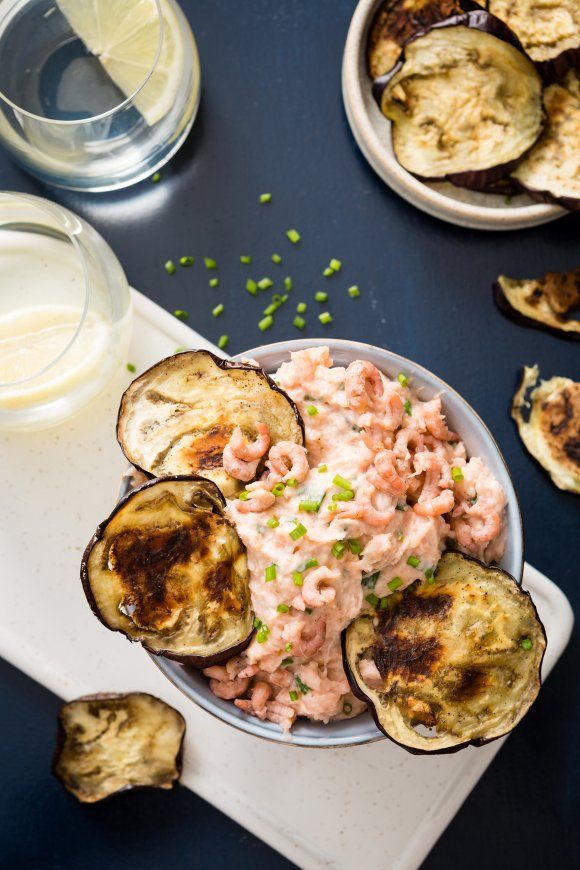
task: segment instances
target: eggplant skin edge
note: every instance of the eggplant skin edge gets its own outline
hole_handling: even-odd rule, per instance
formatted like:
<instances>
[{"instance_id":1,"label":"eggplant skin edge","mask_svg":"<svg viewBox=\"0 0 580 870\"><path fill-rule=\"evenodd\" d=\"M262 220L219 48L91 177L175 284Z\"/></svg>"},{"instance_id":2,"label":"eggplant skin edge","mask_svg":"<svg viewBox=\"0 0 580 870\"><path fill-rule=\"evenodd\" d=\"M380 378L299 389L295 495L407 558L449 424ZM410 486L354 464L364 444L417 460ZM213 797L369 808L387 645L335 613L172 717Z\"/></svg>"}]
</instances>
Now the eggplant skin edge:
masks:
<instances>
[{"instance_id":1,"label":"eggplant skin edge","mask_svg":"<svg viewBox=\"0 0 580 870\"><path fill-rule=\"evenodd\" d=\"M147 790L154 788L174 788L179 781L183 771L184 745L187 728L186 720L180 712L157 696L147 692L137 691L135 692L104 692L85 695L70 700L61 705L57 717L57 731L55 745L51 763L51 772L61 785L81 803L85 803L70 791L59 774L57 767L67 738L67 734L62 721L63 710L70 703L74 701L88 702L93 701L121 700L138 695L147 697L159 702L170 708L177 716L183 725L183 729L179 748L174 762L176 775L170 786L140 785L127 785L113 792L96 802L101 804L123 793Z\"/></svg>"},{"instance_id":2,"label":"eggplant skin edge","mask_svg":"<svg viewBox=\"0 0 580 870\"><path fill-rule=\"evenodd\" d=\"M552 194L548 191L537 190L526 186L516 178L512 179L520 192L528 195L529 197L537 202L550 205L556 205L571 212L580 212L580 199L568 197L559 197ZM525 155L523 155L522 160L525 159Z\"/></svg>"},{"instance_id":3,"label":"eggplant skin edge","mask_svg":"<svg viewBox=\"0 0 580 870\"><path fill-rule=\"evenodd\" d=\"M185 481L201 481L214 487L222 503L226 504L225 498L215 483L198 475L175 475L151 479L146 483L128 492L116 505L106 520L100 523L84 551L81 562L80 577L83 590L88 603L93 613L106 629L122 634L130 643L140 643L149 655L166 658L196 669L201 669L224 662L237 655L247 648L255 632L253 627L246 639L235 645L213 655L204 656L182 655L165 650L153 650L144 642L130 637L119 628L112 628L104 619L97 605L90 583L88 569L88 560L91 552L96 543L101 540L107 526L111 520L132 496L141 491L162 482Z\"/></svg>"},{"instance_id":4,"label":"eggplant skin edge","mask_svg":"<svg viewBox=\"0 0 580 870\"><path fill-rule=\"evenodd\" d=\"M529 317L521 313L510 304L498 280L492 284L494 302L500 311L513 321L521 325L533 328L537 328L559 337L574 341L580 341L580 333L563 330L546 323L542 320Z\"/></svg>"},{"instance_id":5,"label":"eggplant skin edge","mask_svg":"<svg viewBox=\"0 0 580 870\"><path fill-rule=\"evenodd\" d=\"M120 434L121 419L124 409L127 393L135 381L143 377L161 364L172 358L190 354L202 352L211 358L217 367L225 371L232 369L254 371L261 373L272 390L279 393L287 400L302 433L303 443L305 439L305 425L297 406L287 393L278 386L270 375L262 367L222 358L204 348L194 348L163 358L151 366L134 379L124 392L122 396L117 415L115 431L117 440L123 454L135 469L141 472L150 480L157 479L154 474L141 467L128 454L123 444ZM187 475L192 478L197 475Z\"/></svg>"},{"instance_id":6,"label":"eggplant skin edge","mask_svg":"<svg viewBox=\"0 0 580 870\"><path fill-rule=\"evenodd\" d=\"M341 646L343 666L351 691L358 699L366 703L377 728L386 738L412 755L424 756L445 755L453 754L469 746L481 747L504 737L517 727L528 712L529 708L522 718L504 733L490 738L478 738L462 742L450 747L433 750L424 750L409 746L397 740L385 731L381 725L374 705L369 698L360 688L351 671L346 652L346 637L350 624L341 633ZM475 558L462 553L463 558L483 567L488 571L494 571L511 580L521 593L529 599L544 637L545 644L539 664L538 675L538 693L542 686L541 669L547 646L547 638L544 626L540 618L535 604L528 590L523 590L514 577L506 571L496 566L490 566Z\"/></svg>"}]
</instances>

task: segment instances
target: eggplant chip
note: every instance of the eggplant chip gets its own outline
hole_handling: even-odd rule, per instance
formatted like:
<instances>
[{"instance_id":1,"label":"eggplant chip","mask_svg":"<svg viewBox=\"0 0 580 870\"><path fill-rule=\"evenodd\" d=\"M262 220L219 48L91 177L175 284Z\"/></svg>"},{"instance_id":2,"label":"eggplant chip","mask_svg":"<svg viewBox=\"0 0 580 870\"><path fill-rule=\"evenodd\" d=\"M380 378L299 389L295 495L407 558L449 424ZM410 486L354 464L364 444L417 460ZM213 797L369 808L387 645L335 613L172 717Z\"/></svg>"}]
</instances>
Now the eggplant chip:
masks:
<instances>
[{"instance_id":1,"label":"eggplant chip","mask_svg":"<svg viewBox=\"0 0 580 870\"><path fill-rule=\"evenodd\" d=\"M521 383L513 399L511 414L518 427L519 434L527 449L549 475L557 488L580 494L580 384L564 377L554 377L536 386L539 376L539 367L535 365L531 367L524 367Z\"/></svg>"},{"instance_id":2,"label":"eggplant chip","mask_svg":"<svg viewBox=\"0 0 580 870\"><path fill-rule=\"evenodd\" d=\"M304 426L296 406L286 394L280 390L264 371L257 367L223 360L204 350L179 353L160 362L133 381L122 398L117 427L118 441L127 458L141 470L156 477L178 474L199 474L215 481L226 496L234 496L243 486L223 470L223 450L235 428L239 426L248 439L256 438L256 423L267 425L271 445L286 439L303 445ZM258 466L256 476L263 469Z\"/></svg>"},{"instance_id":3,"label":"eggplant chip","mask_svg":"<svg viewBox=\"0 0 580 870\"><path fill-rule=\"evenodd\" d=\"M368 703L381 732L410 751L418 753L454 751L469 744L479 745L507 734L518 724L536 698L540 688L540 668L546 645L545 633L529 594L522 591L510 574L450 550L442 556L432 582L418 582L393 596L392 605L375 616L364 614L352 622L342 635L344 665L353 693Z\"/></svg>"},{"instance_id":4,"label":"eggplant chip","mask_svg":"<svg viewBox=\"0 0 580 870\"><path fill-rule=\"evenodd\" d=\"M181 773L183 743L186 727L183 717L172 707L150 694L138 692L125 694L100 694L79 698L63 705L59 713L57 743L52 770L62 783L81 803L94 803L124 791L144 787L171 789Z\"/></svg>"},{"instance_id":5,"label":"eggplant chip","mask_svg":"<svg viewBox=\"0 0 580 870\"><path fill-rule=\"evenodd\" d=\"M512 173L512 177L532 198L540 201L558 204L572 211L580 211L580 79L576 71L570 71L562 83L549 85L544 91L543 100L548 120L547 126L542 136L523 161Z\"/></svg>"},{"instance_id":6,"label":"eggplant chip","mask_svg":"<svg viewBox=\"0 0 580 870\"><path fill-rule=\"evenodd\" d=\"M553 78L561 78L572 67L580 61L580 3L576 0L499 0L489 0L489 11L507 24L516 34L530 58L539 66L544 74Z\"/></svg>"},{"instance_id":7,"label":"eggplant chip","mask_svg":"<svg viewBox=\"0 0 580 870\"><path fill-rule=\"evenodd\" d=\"M84 591L95 614L108 629L121 632L131 641L139 641L150 653L168 657L195 667L206 667L235 655L249 643L254 628L245 549L235 529L222 513L225 503L217 486L211 481L193 477L167 477L150 482L133 491L119 503L109 518L99 526L83 557L81 575Z\"/></svg>"},{"instance_id":8,"label":"eggplant chip","mask_svg":"<svg viewBox=\"0 0 580 870\"><path fill-rule=\"evenodd\" d=\"M501 275L494 285L494 294L496 303L503 312L513 319L526 325L542 328L576 340L580 340L580 320L566 317L567 313L580 304L580 268L566 273L550 273L539 279L516 279Z\"/></svg>"},{"instance_id":9,"label":"eggplant chip","mask_svg":"<svg viewBox=\"0 0 580 870\"><path fill-rule=\"evenodd\" d=\"M373 89L382 111L392 122L393 149L400 164L411 173L423 180L447 180L457 185L474 189L487 189L510 171L537 140L543 128L542 82L533 64L519 48L513 34L497 19L482 10L465 14L434 25L428 32L413 39L405 47L402 61L393 71L375 82Z\"/></svg>"}]
</instances>

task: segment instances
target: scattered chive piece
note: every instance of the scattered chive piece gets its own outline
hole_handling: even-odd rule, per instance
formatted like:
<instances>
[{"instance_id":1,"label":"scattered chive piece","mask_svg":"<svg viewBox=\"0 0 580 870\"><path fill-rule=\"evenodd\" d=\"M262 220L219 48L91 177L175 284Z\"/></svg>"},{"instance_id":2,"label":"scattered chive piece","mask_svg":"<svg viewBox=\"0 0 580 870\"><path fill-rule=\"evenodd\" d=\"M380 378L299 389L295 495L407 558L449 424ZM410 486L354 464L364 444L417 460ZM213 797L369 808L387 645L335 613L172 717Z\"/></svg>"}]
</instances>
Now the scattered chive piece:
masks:
<instances>
[{"instance_id":1,"label":"scattered chive piece","mask_svg":"<svg viewBox=\"0 0 580 870\"><path fill-rule=\"evenodd\" d=\"M129 372L134 373L135 373L136 369L135 365L131 363L127 363L126 367Z\"/></svg>"},{"instance_id":2,"label":"scattered chive piece","mask_svg":"<svg viewBox=\"0 0 580 870\"><path fill-rule=\"evenodd\" d=\"M351 489L332 494L332 499L334 502L343 501L349 501L355 499L355 494Z\"/></svg>"},{"instance_id":3,"label":"scattered chive piece","mask_svg":"<svg viewBox=\"0 0 580 870\"><path fill-rule=\"evenodd\" d=\"M293 575L293 583L294 585L299 587L303 586L303 576L301 572L294 572Z\"/></svg>"},{"instance_id":4,"label":"scattered chive piece","mask_svg":"<svg viewBox=\"0 0 580 870\"><path fill-rule=\"evenodd\" d=\"M270 202L272 198L272 194L270 193L265 193L261 194L259 199L260 203L261 204L265 204Z\"/></svg>"},{"instance_id":5,"label":"scattered chive piece","mask_svg":"<svg viewBox=\"0 0 580 870\"><path fill-rule=\"evenodd\" d=\"M276 264L280 264L282 262L282 258L279 254L275 253L271 256L271 260Z\"/></svg>"},{"instance_id":6,"label":"scattered chive piece","mask_svg":"<svg viewBox=\"0 0 580 870\"><path fill-rule=\"evenodd\" d=\"M270 315L274 313L276 313L275 312L279 306L273 303L272 303L265 309L264 310L264 315Z\"/></svg>"},{"instance_id":7,"label":"scattered chive piece","mask_svg":"<svg viewBox=\"0 0 580 870\"><path fill-rule=\"evenodd\" d=\"M406 414L411 415L412 413L412 409L411 402L407 399L404 403L404 409Z\"/></svg>"},{"instance_id":8,"label":"scattered chive piece","mask_svg":"<svg viewBox=\"0 0 580 870\"><path fill-rule=\"evenodd\" d=\"M504 197L504 201L507 205L511 204L512 200L512 196L508 195Z\"/></svg>"},{"instance_id":9,"label":"scattered chive piece","mask_svg":"<svg viewBox=\"0 0 580 870\"><path fill-rule=\"evenodd\" d=\"M299 522L295 527L289 534L292 540L297 541L307 533L307 529Z\"/></svg>"},{"instance_id":10,"label":"scattered chive piece","mask_svg":"<svg viewBox=\"0 0 580 870\"><path fill-rule=\"evenodd\" d=\"M328 299L328 293L327 293L323 291L318 291L315 295L315 301L322 303L327 301Z\"/></svg>"},{"instance_id":11,"label":"scattered chive piece","mask_svg":"<svg viewBox=\"0 0 580 870\"><path fill-rule=\"evenodd\" d=\"M396 540L400 542L404 540L404 534L401 530L397 530L396 535Z\"/></svg>"},{"instance_id":12,"label":"scattered chive piece","mask_svg":"<svg viewBox=\"0 0 580 870\"><path fill-rule=\"evenodd\" d=\"M320 314L319 314L318 318L321 323L321 324L326 325L332 323L333 319L331 314L327 311Z\"/></svg>"},{"instance_id":13,"label":"scattered chive piece","mask_svg":"<svg viewBox=\"0 0 580 870\"><path fill-rule=\"evenodd\" d=\"M318 472L321 473L325 473L327 470L327 465L325 464L321 464L318 468Z\"/></svg>"},{"instance_id":14,"label":"scattered chive piece","mask_svg":"<svg viewBox=\"0 0 580 870\"><path fill-rule=\"evenodd\" d=\"M291 487L294 488L298 486L298 481L296 478L292 477L286 481L286 485Z\"/></svg>"},{"instance_id":15,"label":"scattered chive piece","mask_svg":"<svg viewBox=\"0 0 580 870\"><path fill-rule=\"evenodd\" d=\"M305 570L307 570L313 568L318 567L319 562L315 559L309 559L305 564Z\"/></svg>"},{"instance_id":16,"label":"scattered chive piece","mask_svg":"<svg viewBox=\"0 0 580 870\"><path fill-rule=\"evenodd\" d=\"M464 479L464 476L462 471L461 468L457 467L452 467L451 472L451 476L454 481L458 482Z\"/></svg>"},{"instance_id":17,"label":"scattered chive piece","mask_svg":"<svg viewBox=\"0 0 580 870\"><path fill-rule=\"evenodd\" d=\"M350 297L354 299L359 297L360 293L359 289L357 285L352 285L354 286L349 287L347 292Z\"/></svg>"},{"instance_id":18,"label":"scattered chive piece","mask_svg":"<svg viewBox=\"0 0 580 870\"><path fill-rule=\"evenodd\" d=\"M178 346L175 350L174 352L175 354L183 352L188 350L190 349L184 346Z\"/></svg>"},{"instance_id":19,"label":"scattered chive piece","mask_svg":"<svg viewBox=\"0 0 580 870\"><path fill-rule=\"evenodd\" d=\"M385 596L380 599L380 603L379 605L380 609L386 609L389 605L389 597Z\"/></svg>"},{"instance_id":20,"label":"scattered chive piece","mask_svg":"<svg viewBox=\"0 0 580 870\"><path fill-rule=\"evenodd\" d=\"M293 646L291 642L289 642L285 645L284 649L286 652L290 652L292 650L292 646Z\"/></svg>"},{"instance_id":21,"label":"scattered chive piece","mask_svg":"<svg viewBox=\"0 0 580 870\"><path fill-rule=\"evenodd\" d=\"M427 583L430 584L434 583L434 572L433 568L427 568L424 573Z\"/></svg>"},{"instance_id":22,"label":"scattered chive piece","mask_svg":"<svg viewBox=\"0 0 580 870\"><path fill-rule=\"evenodd\" d=\"M332 260L331 258L329 265L333 272L337 272L340 271L342 264L338 259L333 258Z\"/></svg>"},{"instance_id":23,"label":"scattered chive piece","mask_svg":"<svg viewBox=\"0 0 580 870\"><path fill-rule=\"evenodd\" d=\"M520 644L521 648L527 651L531 650L533 646L532 640L526 637L521 639Z\"/></svg>"},{"instance_id":24,"label":"scattered chive piece","mask_svg":"<svg viewBox=\"0 0 580 870\"><path fill-rule=\"evenodd\" d=\"M251 279L248 279L246 283L246 289L251 295L256 296L257 294L258 288L256 282Z\"/></svg>"},{"instance_id":25,"label":"scattered chive piece","mask_svg":"<svg viewBox=\"0 0 580 870\"><path fill-rule=\"evenodd\" d=\"M306 694L311 691L310 687L305 684L298 675L295 675L295 682L300 691L304 694Z\"/></svg>"},{"instance_id":26,"label":"scattered chive piece","mask_svg":"<svg viewBox=\"0 0 580 870\"><path fill-rule=\"evenodd\" d=\"M219 316L224 310L224 305L220 303L212 309L212 315L215 317Z\"/></svg>"},{"instance_id":27,"label":"scattered chive piece","mask_svg":"<svg viewBox=\"0 0 580 870\"><path fill-rule=\"evenodd\" d=\"M282 613L288 613L290 609L288 605L284 604L279 604L277 607L277 612Z\"/></svg>"},{"instance_id":28,"label":"scattered chive piece","mask_svg":"<svg viewBox=\"0 0 580 870\"><path fill-rule=\"evenodd\" d=\"M414 568L418 567L421 561L419 557L412 555L410 555L407 560L407 564Z\"/></svg>"},{"instance_id":29,"label":"scattered chive piece","mask_svg":"<svg viewBox=\"0 0 580 870\"><path fill-rule=\"evenodd\" d=\"M255 617L254 620L253 624L255 628L259 629L262 625L262 621L257 617Z\"/></svg>"},{"instance_id":30,"label":"scattered chive piece","mask_svg":"<svg viewBox=\"0 0 580 870\"><path fill-rule=\"evenodd\" d=\"M336 511L338 506L336 503L332 503L327 506L327 510L330 512L332 512Z\"/></svg>"},{"instance_id":31,"label":"scattered chive piece","mask_svg":"<svg viewBox=\"0 0 580 870\"><path fill-rule=\"evenodd\" d=\"M164 265L164 267L166 271L169 275L173 275L175 273L176 269L175 263L171 260L168 260Z\"/></svg>"},{"instance_id":32,"label":"scattered chive piece","mask_svg":"<svg viewBox=\"0 0 580 870\"><path fill-rule=\"evenodd\" d=\"M323 270L323 276L325 277L329 277L333 275L334 274L333 270L329 267L328 267Z\"/></svg>"},{"instance_id":33,"label":"scattered chive piece","mask_svg":"<svg viewBox=\"0 0 580 870\"><path fill-rule=\"evenodd\" d=\"M332 546L331 551L333 556L338 559L342 557L344 553L346 545L344 541L338 541Z\"/></svg>"},{"instance_id":34,"label":"scattered chive piece","mask_svg":"<svg viewBox=\"0 0 580 870\"><path fill-rule=\"evenodd\" d=\"M194 257L192 256L184 256L180 258L179 262L182 267L191 267L194 263Z\"/></svg>"},{"instance_id":35,"label":"scattered chive piece","mask_svg":"<svg viewBox=\"0 0 580 870\"><path fill-rule=\"evenodd\" d=\"M403 512L406 510L406 506L404 503L398 502L396 506L396 510L399 511Z\"/></svg>"},{"instance_id":36,"label":"scattered chive piece","mask_svg":"<svg viewBox=\"0 0 580 870\"><path fill-rule=\"evenodd\" d=\"M217 263L214 259L210 258L204 258L204 262L207 269L209 270L213 270L217 268Z\"/></svg>"},{"instance_id":37,"label":"scattered chive piece","mask_svg":"<svg viewBox=\"0 0 580 870\"><path fill-rule=\"evenodd\" d=\"M307 308L307 303L303 302L301 302L297 304L296 310L298 314L302 314L306 312Z\"/></svg>"},{"instance_id":38,"label":"scattered chive piece","mask_svg":"<svg viewBox=\"0 0 580 870\"><path fill-rule=\"evenodd\" d=\"M349 702L345 702L343 705L343 712L345 715L349 715L352 711L352 706Z\"/></svg>"},{"instance_id":39,"label":"scattered chive piece","mask_svg":"<svg viewBox=\"0 0 580 870\"><path fill-rule=\"evenodd\" d=\"M275 484L273 488L272 487L272 492L276 497L280 495L284 492L285 488L285 484L282 482L278 482L280 483Z\"/></svg>"},{"instance_id":40,"label":"scattered chive piece","mask_svg":"<svg viewBox=\"0 0 580 870\"><path fill-rule=\"evenodd\" d=\"M279 521L276 517L272 517L267 520L266 525L270 528L276 528L280 525Z\"/></svg>"},{"instance_id":41,"label":"scattered chive piece","mask_svg":"<svg viewBox=\"0 0 580 870\"><path fill-rule=\"evenodd\" d=\"M390 580L387 585L389 589L393 592L397 590L402 584L403 580L399 577L397 576Z\"/></svg>"},{"instance_id":42,"label":"scattered chive piece","mask_svg":"<svg viewBox=\"0 0 580 870\"><path fill-rule=\"evenodd\" d=\"M296 702L298 699L298 695L296 691L292 690L289 693L289 697L291 701Z\"/></svg>"},{"instance_id":43,"label":"scattered chive piece","mask_svg":"<svg viewBox=\"0 0 580 870\"><path fill-rule=\"evenodd\" d=\"M229 339L228 335L224 334L225 335L221 335L218 341L218 348L224 350L227 345L229 341Z\"/></svg>"},{"instance_id":44,"label":"scattered chive piece","mask_svg":"<svg viewBox=\"0 0 580 870\"><path fill-rule=\"evenodd\" d=\"M264 277L257 282L257 287L261 290L266 290L273 286L273 282L269 277Z\"/></svg>"},{"instance_id":45,"label":"scattered chive piece","mask_svg":"<svg viewBox=\"0 0 580 870\"><path fill-rule=\"evenodd\" d=\"M177 310L174 310L173 315L178 319L182 321L186 321L189 317L189 313L187 311L179 309L175 309Z\"/></svg>"},{"instance_id":46,"label":"scattered chive piece","mask_svg":"<svg viewBox=\"0 0 580 870\"><path fill-rule=\"evenodd\" d=\"M379 603L379 599L377 595L375 593L371 593L365 597L365 599L372 607L376 607Z\"/></svg>"},{"instance_id":47,"label":"scattered chive piece","mask_svg":"<svg viewBox=\"0 0 580 870\"><path fill-rule=\"evenodd\" d=\"M249 492L246 490L244 490L240 492L238 497L240 501L245 501L247 500L249 496Z\"/></svg>"},{"instance_id":48,"label":"scattered chive piece","mask_svg":"<svg viewBox=\"0 0 580 870\"><path fill-rule=\"evenodd\" d=\"M342 489L349 490L353 489L352 483L348 480L337 473L333 479L332 483L336 486L340 487Z\"/></svg>"},{"instance_id":49,"label":"scattered chive piece","mask_svg":"<svg viewBox=\"0 0 580 870\"><path fill-rule=\"evenodd\" d=\"M277 568L276 564L272 564L267 566L265 570L265 582L270 582L276 579L277 573Z\"/></svg>"},{"instance_id":50,"label":"scattered chive piece","mask_svg":"<svg viewBox=\"0 0 580 870\"><path fill-rule=\"evenodd\" d=\"M318 415L319 412L315 405L309 405L306 410L307 410L307 414L310 416L314 416Z\"/></svg>"},{"instance_id":51,"label":"scattered chive piece","mask_svg":"<svg viewBox=\"0 0 580 870\"><path fill-rule=\"evenodd\" d=\"M262 625L256 636L256 641L259 643L264 643L268 637L270 632L268 626Z\"/></svg>"},{"instance_id":52,"label":"scattered chive piece","mask_svg":"<svg viewBox=\"0 0 580 870\"><path fill-rule=\"evenodd\" d=\"M320 507L320 502L317 500L311 499L299 502L299 510L307 512L317 512Z\"/></svg>"},{"instance_id":53,"label":"scattered chive piece","mask_svg":"<svg viewBox=\"0 0 580 870\"><path fill-rule=\"evenodd\" d=\"M293 326L294 326L299 329L304 329L306 322L300 315L296 315L293 320Z\"/></svg>"},{"instance_id":54,"label":"scattered chive piece","mask_svg":"<svg viewBox=\"0 0 580 870\"><path fill-rule=\"evenodd\" d=\"M161 173L159 172L155 172L152 177L152 179L151 179L153 183L158 183L161 179Z\"/></svg>"},{"instance_id":55,"label":"scattered chive piece","mask_svg":"<svg viewBox=\"0 0 580 870\"><path fill-rule=\"evenodd\" d=\"M403 374L402 372L397 375L397 379L401 386L406 387L407 387L408 383L408 380L404 373Z\"/></svg>"},{"instance_id":56,"label":"scattered chive piece","mask_svg":"<svg viewBox=\"0 0 580 870\"><path fill-rule=\"evenodd\" d=\"M270 328L273 324L273 320L272 316L268 315L258 322L258 327L261 331L265 331Z\"/></svg>"},{"instance_id":57,"label":"scattered chive piece","mask_svg":"<svg viewBox=\"0 0 580 870\"><path fill-rule=\"evenodd\" d=\"M363 575L361 579L361 585L367 588L374 589L377 581L380 575L380 572L376 572L369 575Z\"/></svg>"},{"instance_id":58,"label":"scattered chive piece","mask_svg":"<svg viewBox=\"0 0 580 870\"><path fill-rule=\"evenodd\" d=\"M350 539L348 542L349 549L352 554L357 555L361 554L363 549L362 545L360 543L357 539Z\"/></svg>"},{"instance_id":59,"label":"scattered chive piece","mask_svg":"<svg viewBox=\"0 0 580 870\"><path fill-rule=\"evenodd\" d=\"M219 279L217 278L212 278L214 279L210 279L209 284L210 287L213 288L217 287L219 283Z\"/></svg>"},{"instance_id":60,"label":"scattered chive piece","mask_svg":"<svg viewBox=\"0 0 580 870\"><path fill-rule=\"evenodd\" d=\"M243 264L250 264L252 259L250 255L241 255L240 258L240 262Z\"/></svg>"},{"instance_id":61,"label":"scattered chive piece","mask_svg":"<svg viewBox=\"0 0 580 870\"><path fill-rule=\"evenodd\" d=\"M288 658L284 658L281 662L281 666L284 667L289 665L293 663L294 660L293 657L286 657Z\"/></svg>"},{"instance_id":62,"label":"scattered chive piece","mask_svg":"<svg viewBox=\"0 0 580 870\"><path fill-rule=\"evenodd\" d=\"M286 232L287 238L294 244L298 243L300 241L301 237L297 230L293 229L291 229Z\"/></svg>"}]
</instances>

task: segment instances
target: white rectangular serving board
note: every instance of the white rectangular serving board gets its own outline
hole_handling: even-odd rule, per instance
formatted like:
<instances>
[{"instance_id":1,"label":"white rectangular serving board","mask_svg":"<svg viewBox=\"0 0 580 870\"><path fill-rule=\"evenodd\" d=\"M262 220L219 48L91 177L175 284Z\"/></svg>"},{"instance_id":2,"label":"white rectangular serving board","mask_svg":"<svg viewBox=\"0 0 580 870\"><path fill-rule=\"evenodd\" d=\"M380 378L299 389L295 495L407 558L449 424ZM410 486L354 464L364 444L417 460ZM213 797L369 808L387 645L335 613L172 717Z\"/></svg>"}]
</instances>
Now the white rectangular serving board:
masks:
<instances>
[{"instance_id":1,"label":"white rectangular serving board","mask_svg":"<svg viewBox=\"0 0 580 870\"><path fill-rule=\"evenodd\" d=\"M111 511L126 463L116 443L114 427L119 397L132 376L124 371L117 382L80 417L48 432L0 436L3 477L3 496L0 503L0 655L66 700L93 691L149 690L177 707L188 720L183 783L303 868L350 868L363 865L366 870L413 869L420 864L504 742L447 756L416 757L386 740L368 746L319 750L272 744L234 730L196 707L165 679L141 648L106 630L93 616L83 596L78 571L82 551L98 523ZM142 295L134 293L135 323L130 360L140 372L180 346L216 348ZM544 671L547 675L568 642L574 618L566 598L552 582L527 565L523 584L531 590L549 638ZM378 823L388 813L389 825Z\"/></svg>"}]
</instances>

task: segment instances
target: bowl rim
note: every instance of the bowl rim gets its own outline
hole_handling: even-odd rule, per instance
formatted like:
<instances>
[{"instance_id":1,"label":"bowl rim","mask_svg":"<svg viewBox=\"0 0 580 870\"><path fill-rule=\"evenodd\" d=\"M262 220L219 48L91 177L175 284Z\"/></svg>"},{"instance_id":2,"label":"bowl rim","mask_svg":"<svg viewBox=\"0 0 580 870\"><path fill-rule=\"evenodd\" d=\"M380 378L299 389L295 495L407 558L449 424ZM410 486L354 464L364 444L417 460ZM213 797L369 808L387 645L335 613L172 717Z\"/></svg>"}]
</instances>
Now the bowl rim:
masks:
<instances>
[{"instance_id":1,"label":"bowl rim","mask_svg":"<svg viewBox=\"0 0 580 870\"><path fill-rule=\"evenodd\" d=\"M370 352L386 355L390 363L398 365L402 368L409 367L425 376L426 384L433 385L444 393L452 394L465 409L467 415L473 418L503 466L512 491L506 493L508 506L512 502L518 523L515 529L507 532L519 543L514 558L518 570L511 574L520 586L523 577L525 543L520 501L509 467L494 437L479 415L461 394L428 369L408 358L387 349L366 343L326 337L317 338L288 340L255 347L232 357L235 362L275 353L288 355L293 352L311 347L327 346L332 351L347 351L353 354L353 359L362 358ZM190 700L224 724L233 726L237 730L272 743L318 749L344 748L357 745L365 745L388 738L374 725L370 712L366 711L351 721L363 720L367 727L371 722L377 733L371 733L335 736L321 732L321 736L291 733L286 734L240 711L229 702L206 697L197 691L188 680L183 666L174 661L148 653L153 662L169 681ZM313 728L330 729L332 724L312 723ZM522 551L518 559L518 549Z\"/></svg>"}]
</instances>

